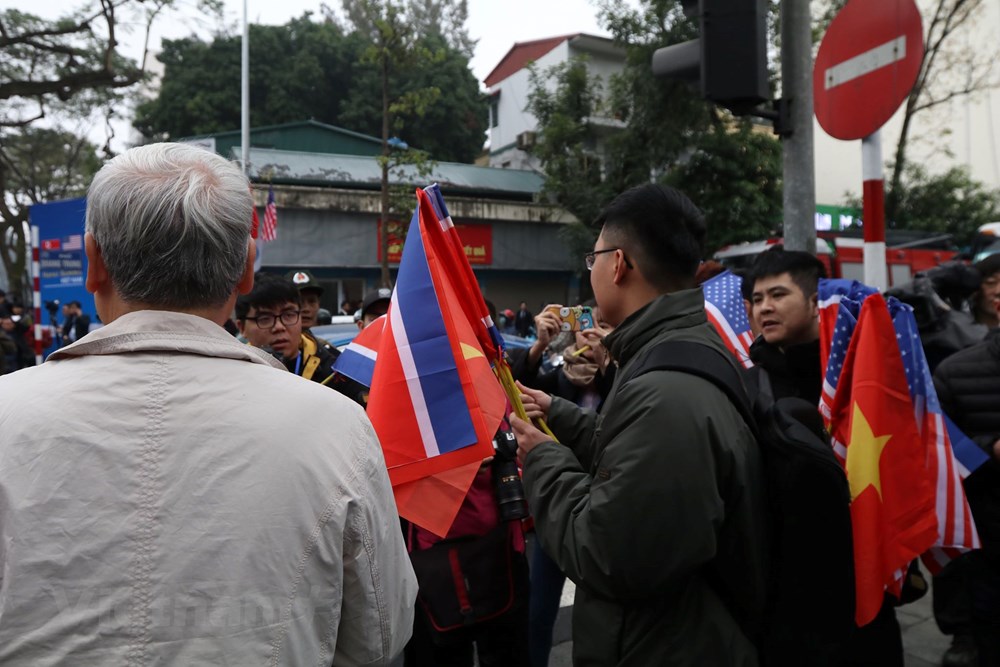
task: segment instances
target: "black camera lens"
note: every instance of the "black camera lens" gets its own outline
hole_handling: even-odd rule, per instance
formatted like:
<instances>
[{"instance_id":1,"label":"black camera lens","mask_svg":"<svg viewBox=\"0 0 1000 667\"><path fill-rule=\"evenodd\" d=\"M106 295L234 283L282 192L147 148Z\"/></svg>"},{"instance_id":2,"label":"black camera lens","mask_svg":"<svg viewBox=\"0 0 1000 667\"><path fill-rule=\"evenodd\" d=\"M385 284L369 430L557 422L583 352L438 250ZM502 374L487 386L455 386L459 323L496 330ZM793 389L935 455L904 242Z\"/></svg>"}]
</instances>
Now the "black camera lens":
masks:
<instances>
[{"instance_id":1,"label":"black camera lens","mask_svg":"<svg viewBox=\"0 0 1000 667\"><path fill-rule=\"evenodd\" d=\"M510 431L499 431L494 439L495 452L492 468L495 493L500 515L503 521L513 521L522 519L528 516L526 499L516 460L517 444L514 434Z\"/></svg>"}]
</instances>

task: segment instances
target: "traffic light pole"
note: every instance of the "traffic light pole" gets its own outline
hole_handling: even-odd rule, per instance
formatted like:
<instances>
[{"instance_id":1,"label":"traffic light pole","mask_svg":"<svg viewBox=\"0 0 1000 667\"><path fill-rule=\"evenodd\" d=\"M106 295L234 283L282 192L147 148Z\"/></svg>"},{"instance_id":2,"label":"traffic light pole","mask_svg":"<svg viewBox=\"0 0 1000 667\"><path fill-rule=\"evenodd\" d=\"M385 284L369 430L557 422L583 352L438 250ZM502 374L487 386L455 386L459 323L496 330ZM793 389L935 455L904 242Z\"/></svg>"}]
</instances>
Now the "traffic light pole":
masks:
<instances>
[{"instance_id":1,"label":"traffic light pole","mask_svg":"<svg viewBox=\"0 0 1000 667\"><path fill-rule=\"evenodd\" d=\"M783 196L784 248L816 253L815 210L815 171L813 137L813 82L810 2L806 0L785 0L781 2L782 74L783 97L789 100L789 134L783 137Z\"/></svg>"}]
</instances>

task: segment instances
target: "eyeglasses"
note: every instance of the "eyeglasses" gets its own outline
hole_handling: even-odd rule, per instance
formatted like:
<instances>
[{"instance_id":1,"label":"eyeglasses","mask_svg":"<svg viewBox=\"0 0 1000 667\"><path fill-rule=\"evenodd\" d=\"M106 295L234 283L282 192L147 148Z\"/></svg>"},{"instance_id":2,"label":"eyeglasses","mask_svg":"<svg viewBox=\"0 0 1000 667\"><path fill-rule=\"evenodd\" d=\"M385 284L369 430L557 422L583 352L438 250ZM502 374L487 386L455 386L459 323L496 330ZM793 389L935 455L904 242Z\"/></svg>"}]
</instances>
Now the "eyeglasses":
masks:
<instances>
[{"instance_id":1,"label":"eyeglasses","mask_svg":"<svg viewBox=\"0 0 1000 667\"><path fill-rule=\"evenodd\" d=\"M610 252L621 250L621 248L614 247L616 248L609 248L600 250L596 250L585 254L585 262L587 270L592 271L597 255ZM623 250L623 259L626 265L630 269L634 268L625 255Z\"/></svg>"},{"instance_id":2,"label":"eyeglasses","mask_svg":"<svg viewBox=\"0 0 1000 667\"><path fill-rule=\"evenodd\" d=\"M279 318L283 326L290 326L296 324L300 318L300 311L285 311L276 316L273 314L262 314L256 317L245 317L244 319L254 322L257 327L263 329L269 329L273 328Z\"/></svg>"}]
</instances>

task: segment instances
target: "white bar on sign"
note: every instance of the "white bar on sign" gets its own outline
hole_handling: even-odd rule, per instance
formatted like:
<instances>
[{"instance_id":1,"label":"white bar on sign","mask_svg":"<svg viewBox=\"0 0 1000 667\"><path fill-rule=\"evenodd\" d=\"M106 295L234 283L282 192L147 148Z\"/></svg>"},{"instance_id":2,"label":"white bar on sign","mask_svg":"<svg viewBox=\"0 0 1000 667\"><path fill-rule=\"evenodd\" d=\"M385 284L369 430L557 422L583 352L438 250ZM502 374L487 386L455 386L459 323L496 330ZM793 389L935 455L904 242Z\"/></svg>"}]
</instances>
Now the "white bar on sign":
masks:
<instances>
[{"instance_id":1,"label":"white bar on sign","mask_svg":"<svg viewBox=\"0 0 1000 667\"><path fill-rule=\"evenodd\" d=\"M825 73L825 90L830 89L902 60L906 58L906 36L904 35L876 47L827 69Z\"/></svg>"}]
</instances>

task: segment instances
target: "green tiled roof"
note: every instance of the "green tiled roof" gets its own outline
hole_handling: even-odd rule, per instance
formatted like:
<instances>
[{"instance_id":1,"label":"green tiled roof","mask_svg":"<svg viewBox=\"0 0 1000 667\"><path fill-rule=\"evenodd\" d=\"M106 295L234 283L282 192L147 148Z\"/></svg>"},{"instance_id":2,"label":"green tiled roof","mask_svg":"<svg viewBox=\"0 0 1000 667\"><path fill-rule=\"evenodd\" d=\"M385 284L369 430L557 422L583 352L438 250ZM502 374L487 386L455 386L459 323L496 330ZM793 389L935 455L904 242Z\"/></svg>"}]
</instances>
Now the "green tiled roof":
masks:
<instances>
[{"instance_id":1,"label":"green tiled roof","mask_svg":"<svg viewBox=\"0 0 1000 667\"><path fill-rule=\"evenodd\" d=\"M377 158L366 156L326 154L252 148L249 155L251 179L258 182L272 181L276 183L378 189L381 183L381 171ZM543 176L531 171L493 168L459 163L438 162L429 177L420 177L412 167L402 168L403 179L414 185L425 185L432 182L439 183L443 191L486 194L503 198L530 199L542 189ZM232 157L239 159L239 148L233 148Z\"/></svg>"}]
</instances>

